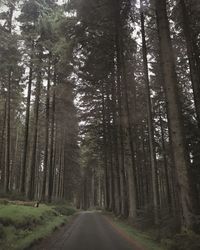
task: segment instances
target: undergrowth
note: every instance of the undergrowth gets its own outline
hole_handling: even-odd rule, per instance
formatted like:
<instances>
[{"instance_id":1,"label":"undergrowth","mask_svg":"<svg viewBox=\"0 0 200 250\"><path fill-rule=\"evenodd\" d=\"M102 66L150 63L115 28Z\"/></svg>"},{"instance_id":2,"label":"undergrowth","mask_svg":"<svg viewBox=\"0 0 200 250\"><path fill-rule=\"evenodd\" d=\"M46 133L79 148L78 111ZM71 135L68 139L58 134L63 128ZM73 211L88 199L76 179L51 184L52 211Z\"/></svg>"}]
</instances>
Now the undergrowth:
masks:
<instances>
[{"instance_id":1,"label":"undergrowth","mask_svg":"<svg viewBox=\"0 0 200 250\"><path fill-rule=\"evenodd\" d=\"M32 206L21 205L13 204L2 202L0 205L0 249L3 250L26 249L34 243L50 234L53 231L68 220L69 216L74 214L77 211L71 207L59 206L53 205L53 206L42 204L37 208Z\"/></svg>"}]
</instances>

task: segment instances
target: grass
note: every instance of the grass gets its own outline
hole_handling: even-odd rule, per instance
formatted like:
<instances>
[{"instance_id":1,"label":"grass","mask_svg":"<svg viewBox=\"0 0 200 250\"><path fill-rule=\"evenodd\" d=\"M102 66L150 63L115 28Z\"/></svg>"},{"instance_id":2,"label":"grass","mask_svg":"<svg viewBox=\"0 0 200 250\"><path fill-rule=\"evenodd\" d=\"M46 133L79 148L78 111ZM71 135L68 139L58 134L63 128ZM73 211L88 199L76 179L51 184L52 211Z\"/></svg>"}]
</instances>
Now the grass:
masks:
<instances>
[{"instance_id":1,"label":"grass","mask_svg":"<svg viewBox=\"0 0 200 250\"><path fill-rule=\"evenodd\" d=\"M112 220L114 224L131 238L137 242L147 250L199 250L200 248L200 235L199 235L192 231L190 231L174 234L173 237L169 238L164 238L160 239L160 242L156 241L155 238L155 232L154 230L146 232L140 231L136 229L128 223L128 221L117 218L112 216Z\"/></svg>"},{"instance_id":2,"label":"grass","mask_svg":"<svg viewBox=\"0 0 200 250\"><path fill-rule=\"evenodd\" d=\"M115 217L116 218L112 218L113 223L131 238L140 244L144 249L151 250L165 250L166 248L157 242L153 239L151 237L149 234L142 232L136 229L127 222L127 221L119 219Z\"/></svg>"},{"instance_id":3,"label":"grass","mask_svg":"<svg viewBox=\"0 0 200 250\"><path fill-rule=\"evenodd\" d=\"M61 207L56 205L51 206L42 204L37 208L29 206L11 204L3 205L0 204L0 249L4 250L25 249L29 247L35 242L47 236L53 232L57 228L64 223L68 221L70 215L74 214L75 210L71 208L65 207L63 204Z\"/></svg>"},{"instance_id":4,"label":"grass","mask_svg":"<svg viewBox=\"0 0 200 250\"><path fill-rule=\"evenodd\" d=\"M34 224L40 223L45 217L49 217L53 216L53 213L57 213L50 207L45 205L41 205L38 209L34 207L19 205L1 205L0 208L0 223L6 226L7 225L13 225L16 227L21 227Z\"/></svg>"}]
</instances>

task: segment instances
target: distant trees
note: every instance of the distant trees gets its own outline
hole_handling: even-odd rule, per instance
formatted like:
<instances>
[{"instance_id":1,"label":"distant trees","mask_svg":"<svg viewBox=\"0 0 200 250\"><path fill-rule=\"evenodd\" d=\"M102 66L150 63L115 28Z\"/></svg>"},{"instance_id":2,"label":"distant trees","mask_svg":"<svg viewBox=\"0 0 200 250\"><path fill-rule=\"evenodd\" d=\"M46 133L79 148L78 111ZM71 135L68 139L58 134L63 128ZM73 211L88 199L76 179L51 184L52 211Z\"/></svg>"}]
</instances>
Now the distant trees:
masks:
<instances>
[{"instance_id":1,"label":"distant trees","mask_svg":"<svg viewBox=\"0 0 200 250\"><path fill-rule=\"evenodd\" d=\"M79 161L78 134L76 114L76 110L73 103L74 102L73 83L71 76L72 72L70 65L72 61L72 43L69 39L72 33L73 27L73 17L69 18L65 17L64 8L58 5L53 1L35 1L26 0L21 5L17 5L17 1L9 2L8 5L3 4L2 21L0 28L3 43L1 45L1 68L0 72L1 94L1 111L3 119L0 124L1 128L1 163L0 182L4 187L5 193L12 192L18 192L30 199L46 200L50 202L53 200L66 198L70 200L74 200L77 194L76 190L77 182L80 176L79 171ZM16 18L15 7L20 8L20 13ZM21 28L15 31L14 24ZM22 93L27 93L25 98Z\"/></svg>"},{"instance_id":2,"label":"distant trees","mask_svg":"<svg viewBox=\"0 0 200 250\"><path fill-rule=\"evenodd\" d=\"M69 1L61 6L54 1L27 0L19 3L15 0L2 2L0 6L0 115L0 184L7 196L11 192L18 192L30 199L37 199L50 202L57 199L66 199L76 201L78 206L86 209L91 206L104 207L118 215L129 218L132 222L144 227L155 225L161 235L167 227L169 232L182 229L197 229L200 198L200 175L199 166L200 162L199 103L200 33L199 4L197 0L187 1L145 0L135 1L117 0ZM17 17L16 7L21 10Z\"/></svg>"},{"instance_id":3,"label":"distant trees","mask_svg":"<svg viewBox=\"0 0 200 250\"><path fill-rule=\"evenodd\" d=\"M82 142L84 153L88 149L95 153L96 159L100 159L95 168L89 164L84 169L84 177L91 188L91 193L86 189L83 195L84 199L83 203L89 205L102 205L102 197L97 194L102 193L104 206L111 211L146 225L154 223L161 228L162 223L166 223L169 228L194 228L199 198L198 180L193 178L193 142L189 139L196 134L198 119L198 106L194 87L192 75L196 70L191 68L191 57L193 57L193 67L198 67L198 44L194 38L197 34L198 19L196 15L190 16L196 2L180 1L182 7L177 10L176 2L170 2L169 10L166 1L140 1L140 9L134 1L111 1L105 0L100 4L96 1L91 2L86 0L74 5L77 11L78 21L76 28L78 42L77 47L76 61L78 66L77 72L79 79L78 91L80 95L79 104L82 111L81 117L84 122ZM196 109L188 109L188 104L191 100L187 96L192 90L194 94L194 101ZM184 31L190 24L190 32L184 32L186 43L180 40L180 26ZM187 51L190 64L181 56L180 51ZM103 191L98 192L99 184L98 173L104 173L100 180L105 184L99 188ZM88 162L93 161L93 154L84 154ZM93 195L94 180L96 184L96 196ZM193 126L193 132L187 130L187 126ZM91 142L95 142L95 149L91 149ZM192 122L190 117L195 114L196 116ZM193 49L189 51L188 41ZM179 11L179 15L174 16L175 11ZM186 21L186 13L191 20ZM174 24L169 26L169 21ZM195 166L199 165L198 159ZM190 77L186 72L190 71ZM196 169L195 174L200 171ZM165 219L169 219L168 224Z\"/></svg>"}]
</instances>

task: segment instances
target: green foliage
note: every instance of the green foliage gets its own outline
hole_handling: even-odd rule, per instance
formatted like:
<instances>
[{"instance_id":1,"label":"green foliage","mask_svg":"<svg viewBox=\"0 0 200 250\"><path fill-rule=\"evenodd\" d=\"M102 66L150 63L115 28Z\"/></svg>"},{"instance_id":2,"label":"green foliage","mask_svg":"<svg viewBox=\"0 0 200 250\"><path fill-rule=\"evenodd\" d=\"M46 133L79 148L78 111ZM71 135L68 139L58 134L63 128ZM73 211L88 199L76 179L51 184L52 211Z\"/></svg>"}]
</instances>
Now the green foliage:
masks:
<instances>
[{"instance_id":1,"label":"green foliage","mask_svg":"<svg viewBox=\"0 0 200 250\"><path fill-rule=\"evenodd\" d=\"M62 224L67 221L67 216L71 215L75 213L75 209L71 207L57 206L49 206L42 204L37 208L32 206L14 205L7 204L9 205L0 205L0 249L25 249L29 247L34 243L50 234L54 230Z\"/></svg>"},{"instance_id":2,"label":"green foliage","mask_svg":"<svg viewBox=\"0 0 200 250\"><path fill-rule=\"evenodd\" d=\"M146 249L151 250L162 250L167 249L163 247L157 242L149 235L143 232L141 232L136 229L132 226L128 224L128 222L121 220L117 218L114 218L113 221L113 223L129 236L134 240L135 240L140 243L140 245L144 246Z\"/></svg>"},{"instance_id":3,"label":"green foliage","mask_svg":"<svg viewBox=\"0 0 200 250\"><path fill-rule=\"evenodd\" d=\"M41 205L38 209L34 207L27 206L11 205L1 205L0 208L0 223L1 223L6 226L9 225L13 225L17 228L25 227L29 228L33 226L35 224L40 224L42 220L47 218L48 217L54 216L55 212L52 209L52 208L45 205Z\"/></svg>"}]
</instances>

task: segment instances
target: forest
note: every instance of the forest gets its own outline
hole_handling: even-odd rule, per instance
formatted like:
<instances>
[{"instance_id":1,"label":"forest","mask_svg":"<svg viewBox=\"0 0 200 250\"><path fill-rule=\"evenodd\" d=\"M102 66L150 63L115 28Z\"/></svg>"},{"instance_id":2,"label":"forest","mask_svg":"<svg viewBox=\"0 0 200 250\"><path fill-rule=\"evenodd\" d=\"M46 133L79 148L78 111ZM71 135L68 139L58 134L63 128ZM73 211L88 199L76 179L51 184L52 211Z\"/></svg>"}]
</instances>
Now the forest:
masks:
<instances>
[{"instance_id":1,"label":"forest","mask_svg":"<svg viewBox=\"0 0 200 250\"><path fill-rule=\"evenodd\" d=\"M73 203L77 208L86 210L90 208L103 209L129 221L133 225L142 230L153 227L158 238L170 237L177 233L191 233L196 240L200 231L200 0L35 0L0 0L0 197L4 198L49 203L59 202L66 200Z\"/></svg>"}]
</instances>

